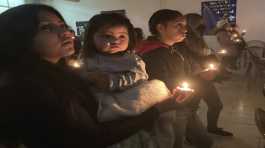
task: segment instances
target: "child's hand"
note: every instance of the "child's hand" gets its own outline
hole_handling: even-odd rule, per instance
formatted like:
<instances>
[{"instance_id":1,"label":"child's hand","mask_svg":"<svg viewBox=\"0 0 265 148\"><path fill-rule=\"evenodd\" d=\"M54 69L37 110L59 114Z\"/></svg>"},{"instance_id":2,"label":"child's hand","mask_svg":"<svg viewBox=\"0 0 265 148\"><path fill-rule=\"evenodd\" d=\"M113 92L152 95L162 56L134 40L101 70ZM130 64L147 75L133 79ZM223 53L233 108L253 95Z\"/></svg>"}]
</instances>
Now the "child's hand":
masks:
<instances>
[{"instance_id":1,"label":"child's hand","mask_svg":"<svg viewBox=\"0 0 265 148\"><path fill-rule=\"evenodd\" d=\"M95 87L99 88L97 89L107 90L109 87L109 77L106 73L97 71L95 72L88 72L87 75L88 80L95 85Z\"/></svg>"}]
</instances>

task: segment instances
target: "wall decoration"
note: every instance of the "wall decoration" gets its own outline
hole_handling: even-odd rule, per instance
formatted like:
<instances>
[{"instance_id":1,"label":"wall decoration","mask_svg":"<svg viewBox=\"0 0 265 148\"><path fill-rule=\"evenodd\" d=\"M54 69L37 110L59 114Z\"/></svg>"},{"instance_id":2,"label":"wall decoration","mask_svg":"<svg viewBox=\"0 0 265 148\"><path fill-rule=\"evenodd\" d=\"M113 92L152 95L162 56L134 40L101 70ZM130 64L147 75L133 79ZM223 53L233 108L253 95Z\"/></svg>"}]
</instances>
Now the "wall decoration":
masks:
<instances>
[{"instance_id":1,"label":"wall decoration","mask_svg":"<svg viewBox=\"0 0 265 148\"><path fill-rule=\"evenodd\" d=\"M77 36L78 36L82 35L85 31L86 26L87 28L88 22L88 21L77 21L76 24L77 32Z\"/></svg>"},{"instance_id":2,"label":"wall decoration","mask_svg":"<svg viewBox=\"0 0 265 148\"><path fill-rule=\"evenodd\" d=\"M219 0L215 1L206 1L201 3L201 7L202 15L206 23L206 32L208 32L213 29L216 25L218 21L223 20L227 20L228 22L232 24L236 24L236 8L237 0Z\"/></svg>"}]
</instances>

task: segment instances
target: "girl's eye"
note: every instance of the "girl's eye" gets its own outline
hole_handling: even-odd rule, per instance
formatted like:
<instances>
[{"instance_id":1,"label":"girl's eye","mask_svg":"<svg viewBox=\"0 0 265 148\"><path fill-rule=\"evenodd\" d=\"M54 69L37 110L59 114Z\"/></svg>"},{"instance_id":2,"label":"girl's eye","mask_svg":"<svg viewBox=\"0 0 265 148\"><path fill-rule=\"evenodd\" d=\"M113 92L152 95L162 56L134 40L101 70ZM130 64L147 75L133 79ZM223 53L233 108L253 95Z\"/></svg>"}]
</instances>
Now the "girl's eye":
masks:
<instances>
[{"instance_id":1,"label":"girl's eye","mask_svg":"<svg viewBox=\"0 0 265 148\"><path fill-rule=\"evenodd\" d=\"M122 39L127 39L128 37L128 35L120 35L119 38Z\"/></svg>"}]
</instances>

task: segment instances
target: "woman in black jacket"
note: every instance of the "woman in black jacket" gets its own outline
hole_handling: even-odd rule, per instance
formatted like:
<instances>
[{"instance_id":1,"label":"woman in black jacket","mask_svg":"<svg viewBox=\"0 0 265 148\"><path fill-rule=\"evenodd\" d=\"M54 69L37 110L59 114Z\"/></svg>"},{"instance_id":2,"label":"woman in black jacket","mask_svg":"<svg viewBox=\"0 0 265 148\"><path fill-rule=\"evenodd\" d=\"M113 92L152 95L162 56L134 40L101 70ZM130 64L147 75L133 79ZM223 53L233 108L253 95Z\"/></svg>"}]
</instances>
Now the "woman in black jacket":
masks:
<instances>
[{"instance_id":1,"label":"woman in black jacket","mask_svg":"<svg viewBox=\"0 0 265 148\"><path fill-rule=\"evenodd\" d=\"M127 118L120 120L102 123L99 123L96 118L98 105L88 88L92 87L66 69L60 68L57 63L60 59L73 53L74 49L72 36L62 16L54 9L48 6L44 5L27 4L12 8L4 12L0 16L0 68L1 66L0 76L0 143L7 143L19 142L24 144L29 148L49 148L53 147L60 148L80 148L84 147L99 148L108 146L118 142L132 135L138 131L152 125L161 112L169 111L175 108L177 104L175 99L169 99L156 105L150 109L138 116Z\"/></svg>"}]
</instances>

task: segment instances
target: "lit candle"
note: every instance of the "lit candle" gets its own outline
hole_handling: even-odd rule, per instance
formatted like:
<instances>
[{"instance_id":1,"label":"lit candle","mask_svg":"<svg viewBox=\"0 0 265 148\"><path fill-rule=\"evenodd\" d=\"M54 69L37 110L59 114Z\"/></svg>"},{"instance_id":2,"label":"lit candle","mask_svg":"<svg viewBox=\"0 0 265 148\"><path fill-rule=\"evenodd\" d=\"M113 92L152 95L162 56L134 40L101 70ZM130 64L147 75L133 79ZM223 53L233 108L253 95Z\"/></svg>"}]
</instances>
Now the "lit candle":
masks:
<instances>
[{"instance_id":1,"label":"lit candle","mask_svg":"<svg viewBox=\"0 0 265 148\"><path fill-rule=\"evenodd\" d=\"M81 65L81 61L77 60L69 60L68 64L72 67L76 68L80 68L82 64Z\"/></svg>"},{"instance_id":2,"label":"lit candle","mask_svg":"<svg viewBox=\"0 0 265 148\"><path fill-rule=\"evenodd\" d=\"M232 36L233 38L237 38L238 36L238 34L234 33Z\"/></svg>"},{"instance_id":3,"label":"lit candle","mask_svg":"<svg viewBox=\"0 0 265 148\"><path fill-rule=\"evenodd\" d=\"M214 70L212 69L216 69L215 65L213 64L209 64L209 67L207 68Z\"/></svg>"},{"instance_id":4,"label":"lit candle","mask_svg":"<svg viewBox=\"0 0 265 148\"><path fill-rule=\"evenodd\" d=\"M217 70L217 68L215 64L211 63L209 64L208 64L206 69L204 70L203 71L203 72L208 71Z\"/></svg>"},{"instance_id":5,"label":"lit candle","mask_svg":"<svg viewBox=\"0 0 265 148\"><path fill-rule=\"evenodd\" d=\"M82 67L81 66L79 62L75 61L73 64L73 67L78 68Z\"/></svg>"},{"instance_id":6,"label":"lit candle","mask_svg":"<svg viewBox=\"0 0 265 148\"><path fill-rule=\"evenodd\" d=\"M239 42L241 42L241 39L238 38L234 41L238 43Z\"/></svg>"},{"instance_id":7,"label":"lit candle","mask_svg":"<svg viewBox=\"0 0 265 148\"><path fill-rule=\"evenodd\" d=\"M228 52L224 49L222 49L218 52L216 53L222 54L226 54Z\"/></svg>"},{"instance_id":8,"label":"lit candle","mask_svg":"<svg viewBox=\"0 0 265 148\"><path fill-rule=\"evenodd\" d=\"M184 82L179 86L176 88L182 91L189 91L193 92L194 90L190 88L188 83L186 82Z\"/></svg>"}]
</instances>

